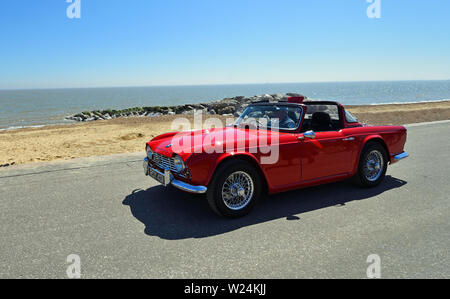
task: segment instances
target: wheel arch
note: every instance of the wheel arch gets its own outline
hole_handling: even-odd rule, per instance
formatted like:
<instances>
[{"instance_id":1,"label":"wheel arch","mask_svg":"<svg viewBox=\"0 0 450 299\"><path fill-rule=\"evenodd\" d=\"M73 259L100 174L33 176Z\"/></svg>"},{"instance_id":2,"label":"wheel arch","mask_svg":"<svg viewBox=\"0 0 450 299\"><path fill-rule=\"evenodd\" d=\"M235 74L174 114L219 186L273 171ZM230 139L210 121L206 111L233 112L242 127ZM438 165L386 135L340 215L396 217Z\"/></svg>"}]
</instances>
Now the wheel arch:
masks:
<instances>
[{"instance_id":1,"label":"wheel arch","mask_svg":"<svg viewBox=\"0 0 450 299\"><path fill-rule=\"evenodd\" d=\"M386 143L383 138L379 135L370 135L365 138L361 144L361 145L359 149L357 157L358 157L354 167L354 173L356 173L360 162L361 156L365 147L370 143L377 143L381 145L385 150L387 154L389 162L391 162L391 157L389 149Z\"/></svg>"},{"instance_id":2,"label":"wheel arch","mask_svg":"<svg viewBox=\"0 0 450 299\"><path fill-rule=\"evenodd\" d=\"M215 165L212 169L208 179L208 185L212 180L214 175L221 166L230 161L235 160L241 160L245 161L254 166L260 177L263 188L266 192L268 189L268 184L266 176L258 161L256 157L248 153L229 153L224 155L223 155L218 159L216 164Z\"/></svg>"}]
</instances>

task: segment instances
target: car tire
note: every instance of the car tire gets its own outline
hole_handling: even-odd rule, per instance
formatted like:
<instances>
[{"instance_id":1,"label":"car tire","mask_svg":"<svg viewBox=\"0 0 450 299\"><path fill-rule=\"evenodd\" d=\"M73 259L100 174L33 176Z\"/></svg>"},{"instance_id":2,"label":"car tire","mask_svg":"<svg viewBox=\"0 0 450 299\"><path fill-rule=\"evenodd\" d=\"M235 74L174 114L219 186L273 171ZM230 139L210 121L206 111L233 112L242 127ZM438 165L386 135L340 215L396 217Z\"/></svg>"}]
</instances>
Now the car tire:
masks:
<instances>
[{"instance_id":1,"label":"car tire","mask_svg":"<svg viewBox=\"0 0 450 299\"><path fill-rule=\"evenodd\" d=\"M388 165L388 155L386 149L380 143L376 142L370 142L365 145L361 154L359 163L358 167L358 171L354 178L357 184L363 187L367 188L374 187L378 185L382 182L385 177Z\"/></svg>"},{"instance_id":2,"label":"car tire","mask_svg":"<svg viewBox=\"0 0 450 299\"><path fill-rule=\"evenodd\" d=\"M226 162L217 169L209 186L206 195L208 203L212 210L218 215L229 218L238 218L247 215L255 206L260 199L262 187L260 175L253 165L246 161L239 159L235 159Z\"/></svg>"}]
</instances>

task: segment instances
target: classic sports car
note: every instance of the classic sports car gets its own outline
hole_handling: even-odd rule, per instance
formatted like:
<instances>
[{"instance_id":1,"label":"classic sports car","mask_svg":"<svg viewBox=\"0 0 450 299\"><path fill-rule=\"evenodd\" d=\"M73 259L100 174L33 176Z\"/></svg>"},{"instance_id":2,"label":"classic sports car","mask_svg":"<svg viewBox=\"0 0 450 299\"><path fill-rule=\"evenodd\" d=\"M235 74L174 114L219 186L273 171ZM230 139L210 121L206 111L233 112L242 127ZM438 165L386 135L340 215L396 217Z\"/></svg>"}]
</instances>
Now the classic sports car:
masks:
<instances>
[{"instance_id":1,"label":"classic sports car","mask_svg":"<svg viewBox=\"0 0 450 299\"><path fill-rule=\"evenodd\" d=\"M308 101L301 97L292 97L286 102L265 102L252 104L245 109L233 126L203 130L167 133L157 137L147 143L146 149L147 155L144 162L145 175L149 176L166 186L171 185L186 192L198 194L205 194L208 202L213 211L222 216L233 218L244 216L250 212L262 195L276 193L299 188L333 182L353 177L355 181L364 187L374 187L381 183L385 176L388 164L392 164L409 156L404 150L408 132L404 126L371 126L362 124L339 103L328 101Z\"/></svg>"}]
</instances>

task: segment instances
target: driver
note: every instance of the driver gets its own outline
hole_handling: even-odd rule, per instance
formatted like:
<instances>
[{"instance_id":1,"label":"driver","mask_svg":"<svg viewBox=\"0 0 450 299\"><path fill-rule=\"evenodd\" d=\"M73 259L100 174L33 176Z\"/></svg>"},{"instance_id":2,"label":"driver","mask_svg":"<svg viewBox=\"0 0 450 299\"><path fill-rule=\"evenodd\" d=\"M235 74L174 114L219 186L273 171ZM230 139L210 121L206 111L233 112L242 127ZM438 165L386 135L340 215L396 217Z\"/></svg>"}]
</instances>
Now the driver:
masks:
<instances>
[{"instance_id":1,"label":"driver","mask_svg":"<svg viewBox=\"0 0 450 299\"><path fill-rule=\"evenodd\" d=\"M288 108L286 107L277 107L276 111L273 114L273 118L275 118L271 120L268 125L271 127L277 127L283 129L292 129L297 127L295 121L291 119L288 115Z\"/></svg>"}]
</instances>

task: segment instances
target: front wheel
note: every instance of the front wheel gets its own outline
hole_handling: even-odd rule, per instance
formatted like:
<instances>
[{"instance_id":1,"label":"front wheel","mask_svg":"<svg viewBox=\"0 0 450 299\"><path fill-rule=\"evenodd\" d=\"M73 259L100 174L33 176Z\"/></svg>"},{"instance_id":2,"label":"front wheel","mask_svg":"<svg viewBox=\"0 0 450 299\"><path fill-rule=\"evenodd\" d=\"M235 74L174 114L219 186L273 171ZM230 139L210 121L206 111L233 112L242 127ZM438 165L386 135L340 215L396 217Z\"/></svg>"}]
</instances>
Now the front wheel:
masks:
<instances>
[{"instance_id":1,"label":"front wheel","mask_svg":"<svg viewBox=\"0 0 450 299\"><path fill-rule=\"evenodd\" d=\"M206 195L209 205L213 211L222 216L230 218L237 218L247 215L254 207L260 197L261 191L261 181L257 170L249 163L243 160L232 160L222 165L216 172L211 182Z\"/></svg>"},{"instance_id":2,"label":"front wheel","mask_svg":"<svg viewBox=\"0 0 450 299\"><path fill-rule=\"evenodd\" d=\"M380 143L376 142L369 142L364 148L361 155L358 170L358 172L355 176L356 181L360 185L364 187L374 187L380 184L385 177L387 169L388 163L388 155L384 147Z\"/></svg>"}]
</instances>

